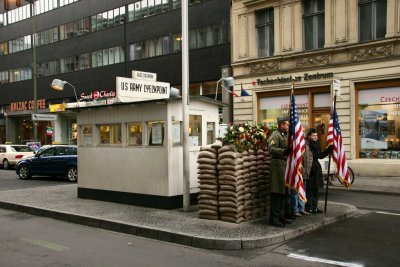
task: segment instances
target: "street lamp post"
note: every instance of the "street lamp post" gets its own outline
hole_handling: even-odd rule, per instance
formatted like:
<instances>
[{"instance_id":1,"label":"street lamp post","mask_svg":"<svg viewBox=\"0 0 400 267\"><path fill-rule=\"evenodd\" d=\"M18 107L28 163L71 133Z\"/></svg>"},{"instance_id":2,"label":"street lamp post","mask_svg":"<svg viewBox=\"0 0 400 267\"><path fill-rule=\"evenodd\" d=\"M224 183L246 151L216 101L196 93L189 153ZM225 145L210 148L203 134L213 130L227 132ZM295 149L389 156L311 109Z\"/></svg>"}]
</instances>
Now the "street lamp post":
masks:
<instances>
[{"instance_id":1,"label":"street lamp post","mask_svg":"<svg viewBox=\"0 0 400 267\"><path fill-rule=\"evenodd\" d=\"M182 109L183 145L183 211L189 211L190 207L190 180L189 145L189 100L188 96L189 70L188 42L188 0L182 0L181 4L182 26Z\"/></svg>"},{"instance_id":2,"label":"street lamp post","mask_svg":"<svg viewBox=\"0 0 400 267\"><path fill-rule=\"evenodd\" d=\"M33 84L33 88L34 114L37 114L37 79L36 48L36 42L35 37L36 33L35 18L35 1L37 0L25 0L30 3L31 8L32 22L32 37L31 39L33 56L32 71ZM38 139L38 135L37 122L33 122L34 140L37 141Z\"/></svg>"},{"instance_id":3,"label":"street lamp post","mask_svg":"<svg viewBox=\"0 0 400 267\"><path fill-rule=\"evenodd\" d=\"M218 89L218 85L221 81L221 86L225 89L229 89L227 88L234 86L235 82L234 84L234 78L230 77L224 77L217 81L216 87L215 98L216 101L217 97Z\"/></svg>"},{"instance_id":4,"label":"street lamp post","mask_svg":"<svg viewBox=\"0 0 400 267\"><path fill-rule=\"evenodd\" d=\"M73 89L75 97L77 102L77 106L79 107L79 101L77 97L75 86L74 86L70 83L66 81L63 81L59 79L54 79L51 84L51 88L55 90L62 91L64 90L64 86L67 84L71 86Z\"/></svg>"}]
</instances>

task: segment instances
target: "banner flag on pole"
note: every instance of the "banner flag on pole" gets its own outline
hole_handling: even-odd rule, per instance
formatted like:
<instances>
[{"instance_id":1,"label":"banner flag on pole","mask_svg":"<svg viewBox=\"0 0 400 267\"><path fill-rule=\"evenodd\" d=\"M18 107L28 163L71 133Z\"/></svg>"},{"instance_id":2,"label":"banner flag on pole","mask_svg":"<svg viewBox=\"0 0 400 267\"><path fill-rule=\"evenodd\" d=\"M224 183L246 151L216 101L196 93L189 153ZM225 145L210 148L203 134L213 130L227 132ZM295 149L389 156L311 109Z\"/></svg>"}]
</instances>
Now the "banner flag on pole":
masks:
<instances>
[{"instance_id":1,"label":"banner flag on pole","mask_svg":"<svg viewBox=\"0 0 400 267\"><path fill-rule=\"evenodd\" d=\"M338 116L335 107L334 103L331 109L331 116L329 124L327 140L328 145L333 145L333 152L332 154L333 160L337 166L338 176L341 180L347 189L351 185L350 180L350 174L348 168L345 151L344 152L343 142Z\"/></svg>"},{"instance_id":2,"label":"banner flag on pole","mask_svg":"<svg viewBox=\"0 0 400 267\"><path fill-rule=\"evenodd\" d=\"M240 94L241 97L246 96L250 96L248 92L243 89L243 85L241 82L241 96Z\"/></svg>"},{"instance_id":3,"label":"banner flag on pole","mask_svg":"<svg viewBox=\"0 0 400 267\"><path fill-rule=\"evenodd\" d=\"M303 128L301 125L301 123L295 101L294 89L294 85L292 85L291 98L289 110L290 117L290 121L288 141L288 146L292 146L292 151L288 156L286 169L285 176L285 182L287 186L296 190L300 199L305 202L307 201L306 196L304 185L302 177L302 155L305 150L305 144Z\"/></svg>"}]
</instances>

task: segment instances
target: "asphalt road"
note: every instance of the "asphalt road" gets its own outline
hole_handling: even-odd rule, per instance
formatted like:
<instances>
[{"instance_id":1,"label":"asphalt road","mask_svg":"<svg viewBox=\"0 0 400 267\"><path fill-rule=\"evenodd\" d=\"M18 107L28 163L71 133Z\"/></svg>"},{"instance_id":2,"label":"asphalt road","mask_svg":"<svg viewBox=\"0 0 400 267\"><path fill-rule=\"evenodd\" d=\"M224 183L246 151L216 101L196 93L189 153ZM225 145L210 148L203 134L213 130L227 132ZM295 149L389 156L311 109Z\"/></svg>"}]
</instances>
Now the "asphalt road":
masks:
<instances>
[{"instance_id":1,"label":"asphalt road","mask_svg":"<svg viewBox=\"0 0 400 267\"><path fill-rule=\"evenodd\" d=\"M400 266L400 258L398 254L400 247L400 196L331 190L328 201L347 203L359 207L361 213L357 217L327 227L281 245L259 249L238 251L210 251L131 236L25 214L12 211L0 210L0 266L20 266L24 265L35 266L355 266ZM49 186L66 182L62 179L37 178L33 180L23 181L18 179L14 171L0 170L0 190L6 190L38 186Z\"/></svg>"},{"instance_id":2,"label":"asphalt road","mask_svg":"<svg viewBox=\"0 0 400 267\"><path fill-rule=\"evenodd\" d=\"M45 186L59 185L63 183L69 183L65 177L33 177L28 180L20 180L14 169L8 170L0 169L0 191L3 190L29 188Z\"/></svg>"}]
</instances>

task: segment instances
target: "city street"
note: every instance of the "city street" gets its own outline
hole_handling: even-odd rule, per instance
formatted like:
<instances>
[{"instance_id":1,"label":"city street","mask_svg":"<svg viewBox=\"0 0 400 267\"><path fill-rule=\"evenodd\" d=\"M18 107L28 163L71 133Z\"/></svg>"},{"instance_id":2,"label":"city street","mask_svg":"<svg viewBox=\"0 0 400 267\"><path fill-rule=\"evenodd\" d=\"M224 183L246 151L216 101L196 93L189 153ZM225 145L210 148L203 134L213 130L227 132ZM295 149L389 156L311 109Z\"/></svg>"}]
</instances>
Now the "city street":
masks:
<instances>
[{"instance_id":1,"label":"city street","mask_svg":"<svg viewBox=\"0 0 400 267\"><path fill-rule=\"evenodd\" d=\"M400 196L331 190L329 197L330 201L347 203L359 207L360 215L349 220L326 227L284 244L258 249L234 251L215 251L192 248L98 229L6 210L0 210L1 235L0 240L0 265L9 266L20 266L27 263L31 266L61 265L66 266L133 266L185 266L189 265L200 266L270 266L374 266L378 265L395 266L400 264L397 253L400 247L399 237L400 211L398 205ZM66 182L63 180L43 178L25 181L19 180L14 171L0 170L0 184L1 190L42 186L50 186Z\"/></svg>"}]
</instances>

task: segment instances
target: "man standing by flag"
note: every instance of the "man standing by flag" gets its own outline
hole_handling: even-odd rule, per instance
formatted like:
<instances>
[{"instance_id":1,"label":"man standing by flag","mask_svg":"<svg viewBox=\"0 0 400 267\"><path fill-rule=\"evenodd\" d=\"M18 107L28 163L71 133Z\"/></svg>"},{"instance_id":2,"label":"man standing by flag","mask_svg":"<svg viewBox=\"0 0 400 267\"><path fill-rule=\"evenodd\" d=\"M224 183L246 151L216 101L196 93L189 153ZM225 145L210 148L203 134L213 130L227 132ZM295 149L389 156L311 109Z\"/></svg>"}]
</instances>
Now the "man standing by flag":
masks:
<instances>
[{"instance_id":1,"label":"man standing by flag","mask_svg":"<svg viewBox=\"0 0 400 267\"><path fill-rule=\"evenodd\" d=\"M270 165L270 170L271 180L270 187L271 191L270 204L270 212L269 223L274 226L279 227L283 227L285 223L289 223L285 219L284 211L285 205L285 193L286 189L285 184L285 173L287 157L291 151L291 147L288 148L287 137L289 126L289 122L287 117L281 117L277 118L278 128L270 137L268 143L268 149L272 157Z\"/></svg>"}]
</instances>

